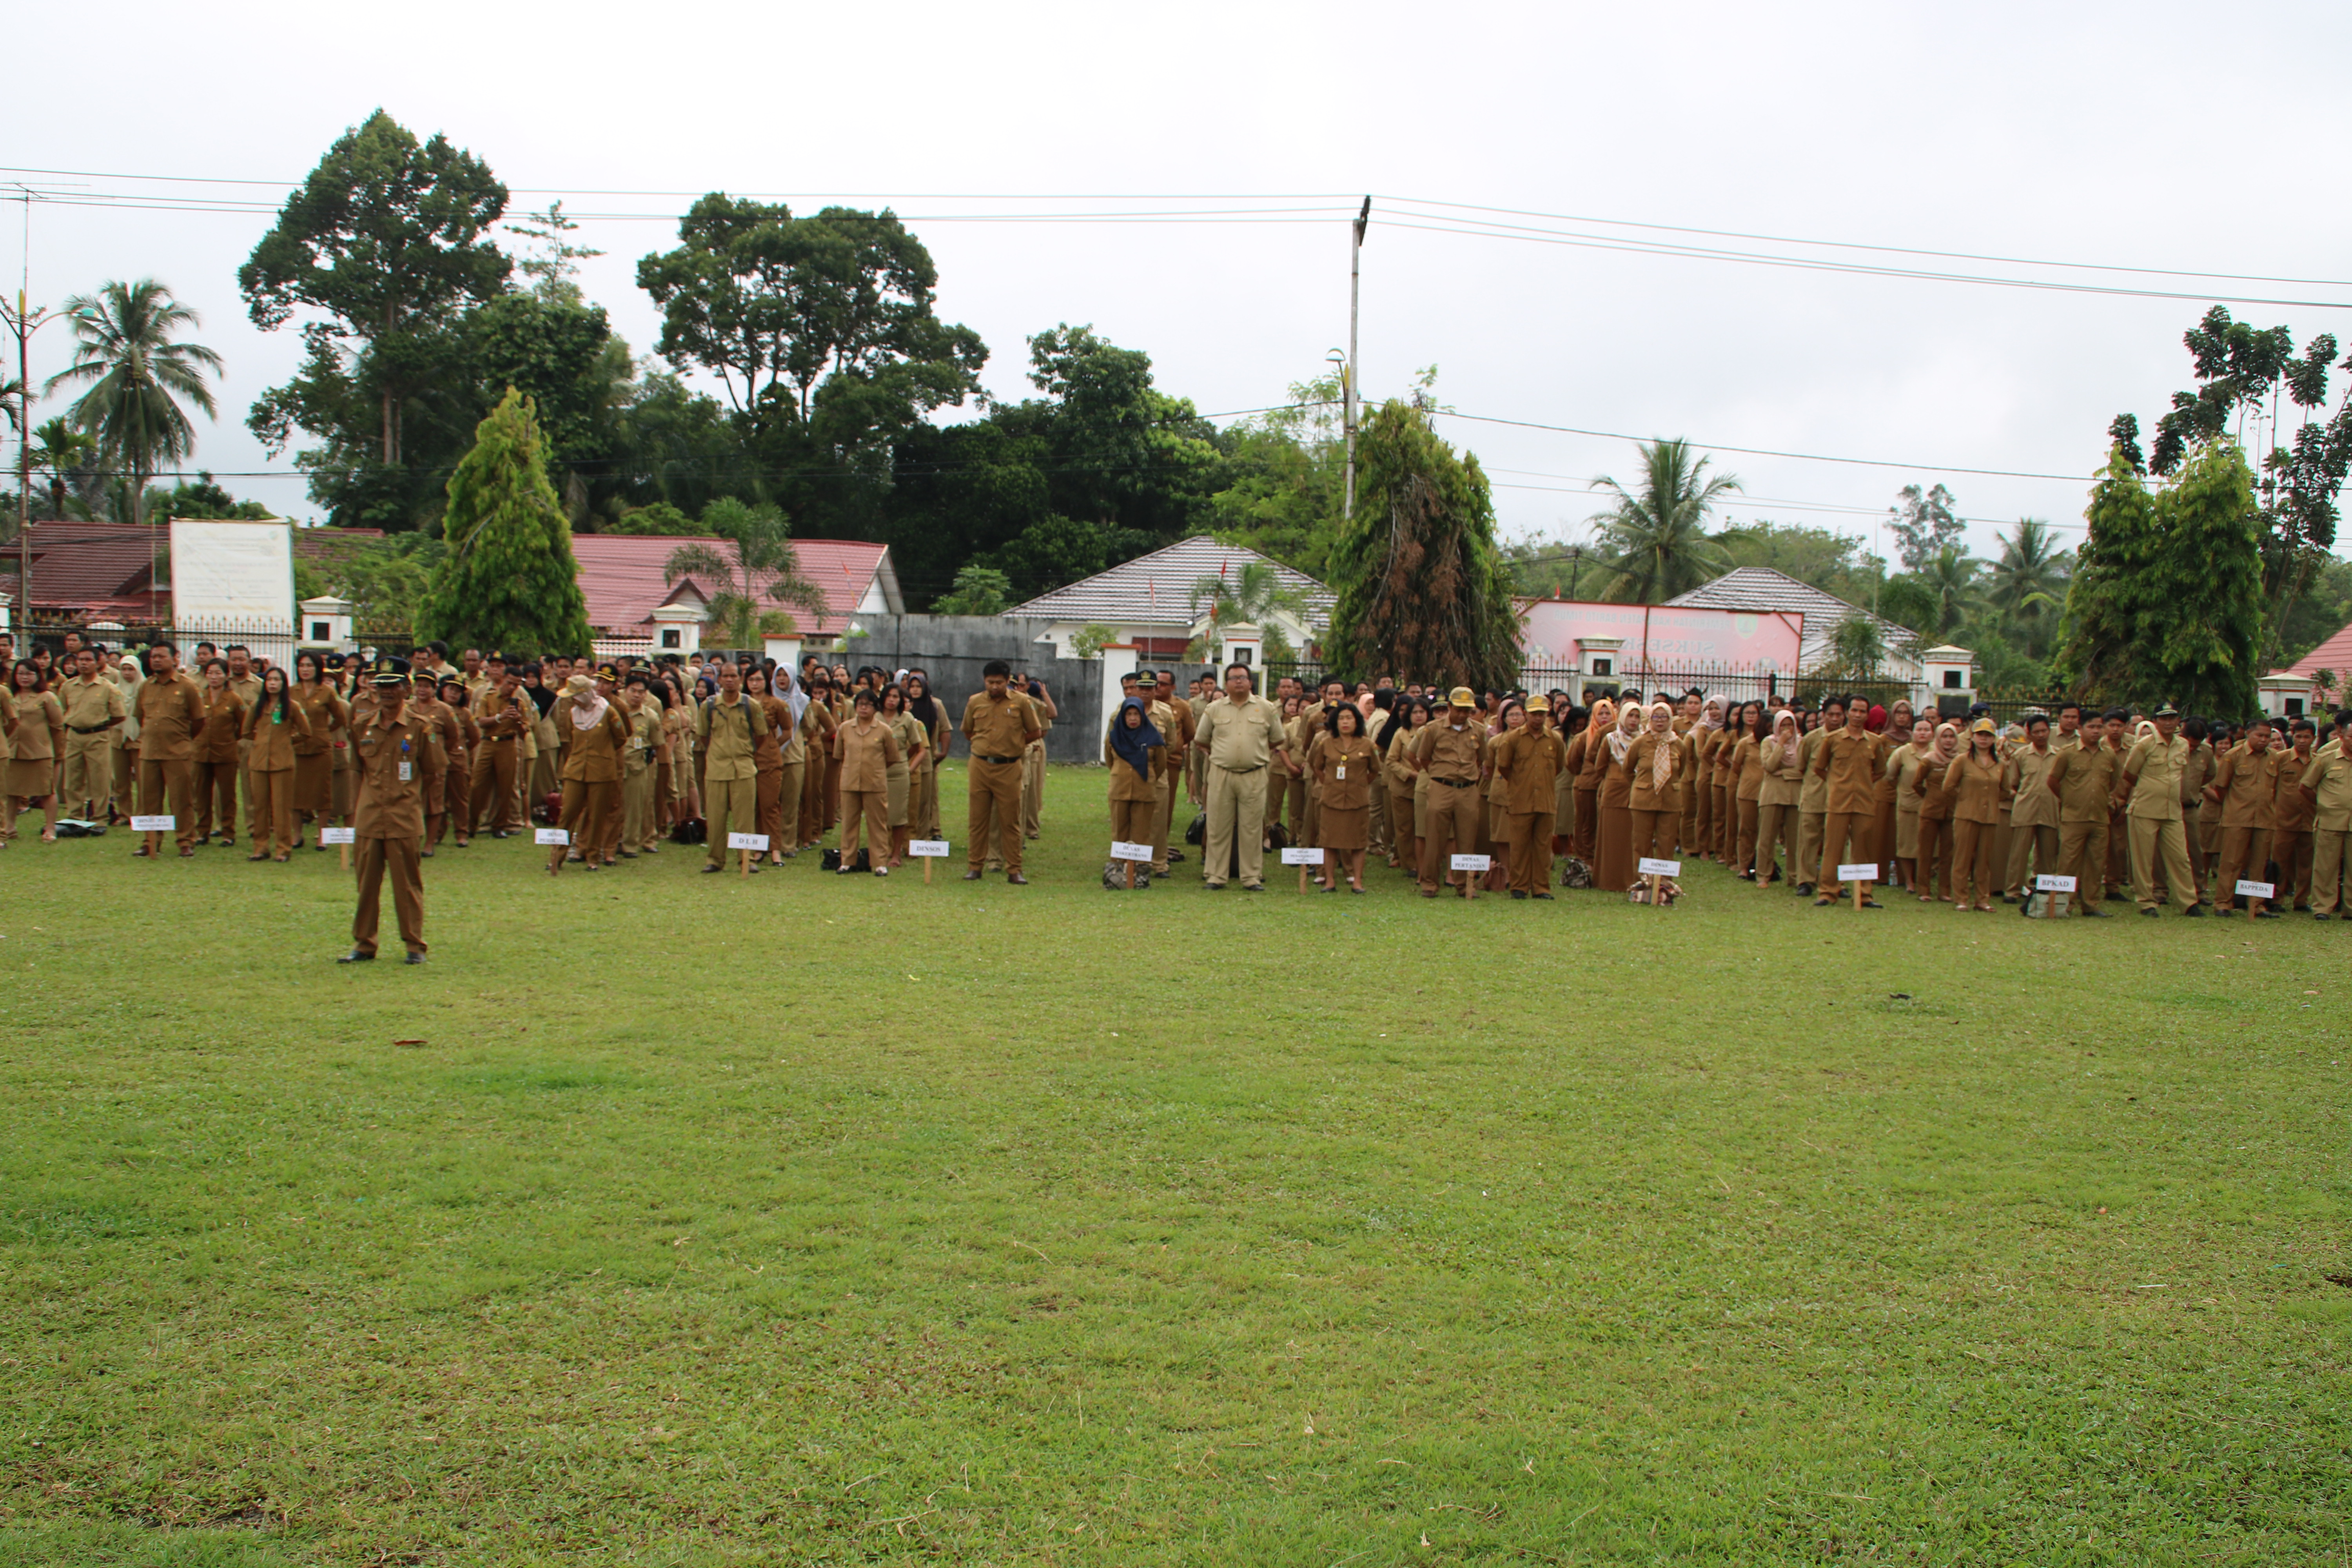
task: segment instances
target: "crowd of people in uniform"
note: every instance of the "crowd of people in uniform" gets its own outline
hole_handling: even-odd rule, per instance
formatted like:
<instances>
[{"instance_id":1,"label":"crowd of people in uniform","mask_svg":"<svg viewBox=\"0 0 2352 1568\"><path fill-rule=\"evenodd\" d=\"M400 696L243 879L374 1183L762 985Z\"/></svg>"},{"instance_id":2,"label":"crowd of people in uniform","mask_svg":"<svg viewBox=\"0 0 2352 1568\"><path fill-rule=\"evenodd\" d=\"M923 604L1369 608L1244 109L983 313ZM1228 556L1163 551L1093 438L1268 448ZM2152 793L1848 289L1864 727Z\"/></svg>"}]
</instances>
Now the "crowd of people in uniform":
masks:
<instances>
[{"instance_id":1,"label":"crowd of people in uniform","mask_svg":"<svg viewBox=\"0 0 2352 1568\"><path fill-rule=\"evenodd\" d=\"M2041 876L2073 878L2072 910L2095 919L2126 889L2142 912L2352 915L2352 714L2238 723L2065 703L2000 726L1982 710L1950 719L1835 696L1818 705L1657 693L1483 692L1391 680L1307 688L1286 676L1265 696L1248 665L1178 684L1172 669L1129 674L1102 738L1114 858L1105 887L1147 889L1199 847L1204 886L1263 890L1266 858L1286 845L1323 851L1309 875L1328 892L1364 892L1367 866L1386 861L1428 898L1490 891L1545 901L1561 886L1665 901L1678 883L1642 873L1643 863L1698 858L1827 904L1843 897L1841 867L1872 866L1863 905L1898 894L1979 912L2028 897ZM923 672L722 656L607 661L419 646L406 659L299 651L286 668L236 647L198 644L185 667L169 641L121 655L68 632L63 651L8 659L0 846L38 808L44 840L147 816L172 826L136 836L141 858L245 844L247 860L284 863L341 826L359 843L363 916L353 957L373 956L373 880L392 879L409 954L423 955L420 863L447 847L552 826L545 872L594 871L694 841L714 874L748 834L768 868L819 849L838 873L887 876L943 834L938 770L961 732L970 752L963 874L1024 884L1024 846L1041 833L1046 735L1060 711L1045 685L995 662L954 715ZM1198 810L1190 833L1173 832L1180 800Z\"/></svg>"}]
</instances>

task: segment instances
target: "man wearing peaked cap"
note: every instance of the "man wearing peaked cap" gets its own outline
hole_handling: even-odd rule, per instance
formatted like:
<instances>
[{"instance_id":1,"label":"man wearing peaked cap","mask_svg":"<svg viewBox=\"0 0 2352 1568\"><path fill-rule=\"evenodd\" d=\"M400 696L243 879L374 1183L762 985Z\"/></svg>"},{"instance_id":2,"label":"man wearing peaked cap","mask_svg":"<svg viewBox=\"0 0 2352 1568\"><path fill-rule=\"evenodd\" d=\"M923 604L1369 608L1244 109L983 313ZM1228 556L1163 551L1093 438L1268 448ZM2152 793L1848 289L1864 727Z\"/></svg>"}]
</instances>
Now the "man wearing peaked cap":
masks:
<instances>
[{"instance_id":1,"label":"man wearing peaked cap","mask_svg":"<svg viewBox=\"0 0 2352 1568\"><path fill-rule=\"evenodd\" d=\"M406 963L423 963L425 954L420 847L425 826L425 756L428 736L405 708L410 673L406 661L388 656L376 661L370 675L376 705L355 722L353 747L358 775L354 818L358 889L352 952L339 962L363 963L376 958L382 886L389 875Z\"/></svg>"},{"instance_id":2,"label":"man wearing peaked cap","mask_svg":"<svg viewBox=\"0 0 2352 1568\"><path fill-rule=\"evenodd\" d=\"M1468 896L1468 873L1457 882L1450 869L1452 853L1475 853L1479 816L1484 806L1478 793L1487 760L1484 732L1475 721L1475 695L1465 686L1452 690L1446 713L1414 734L1412 759L1416 771L1429 777L1425 815L1427 833L1423 845L1420 889L1423 898L1438 898L1441 883L1452 886L1459 896Z\"/></svg>"},{"instance_id":3,"label":"man wearing peaked cap","mask_svg":"<svg viewBox=\"0 0 2352 1568\"><path fill-rule=\"evenodd\" d=\"M2154 714L2155 733L2140 739L2125 757L2116 799L2126 810L2129 831L2131 871L2135 898L2142 915L2155 917L2160 910L2155 893L2155 876L2160 865L2168 889L2184 916L2201 916L2198 883L2188 860L2180 798L2181 776L2189 757L2189 742L2178 733L2179 712L2168 702Z\"/></svg>"}]
</instances>

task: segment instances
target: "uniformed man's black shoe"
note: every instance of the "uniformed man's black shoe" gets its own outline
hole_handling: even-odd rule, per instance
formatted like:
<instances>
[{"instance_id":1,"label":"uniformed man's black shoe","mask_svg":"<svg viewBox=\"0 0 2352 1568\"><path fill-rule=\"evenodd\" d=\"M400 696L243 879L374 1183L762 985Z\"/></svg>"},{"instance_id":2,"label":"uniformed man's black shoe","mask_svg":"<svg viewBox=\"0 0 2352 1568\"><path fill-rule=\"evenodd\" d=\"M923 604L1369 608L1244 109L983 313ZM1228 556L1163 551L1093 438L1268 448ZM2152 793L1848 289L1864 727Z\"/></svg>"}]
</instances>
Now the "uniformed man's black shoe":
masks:
<instances>
[{"instance_id":1,"label":"uniformed man's black shoe","mask_svg":"<svg viewBox=\"0 0 2352 1568\"><path fill-rule=\"evenodd\" d=\"M2160 912L2156 907L2141 908L2138 912L2144 917L2152 918L2157 918Z\"/></svg>"},{"instance_id":2,"label":"uniformed man's black shoe","mask_svg":"<svg viewBox=\"0 0 2352 1568\"><path fill-rule=\"evenodd\" d=\"M2205 905L2193 905L2181 912L2186 916L2192 918L2200 918L2206 916L2209 911Z\"/></svg>"},{"instance_id":3,"label":"uniformed man's black shoe","mask_svg":"<svg viewBox=\"0 0 2352 1568\"><path fill-rule=\"evenodd\" d=\"M1546 901L1556 901L1555 896L1548 892L1539 892L1533 895L1536 900Z\"/></svg>"},{"instance_id":4,"label":"uniformed man's black shoe","mask_svg":"<svg viewBox=\"0 0 2352 1568\"><path fill-rule=\"evenodd\" d=\"M2282 918L2281 911L2272 909L2265 909L2254 912L2252 918L2261 919L2275 919Z\"/></svg>"},{"instance_id":5,"label":"uniformed man's black shoe","mask_svg":"<svg viewBox=\"0 0 2352 1568\"><path fill-rule=\"evenodd\" d=\"M338 963L352 963L375 961L376 954L372 952L355 950L338 959Z\"/></svg>"},{"instance_id":6,"label":"uniformed man's black shoe","mask_svg":"<svg viewBox=\"0 0 2352 1568\"><path fill-rule=\"evenodd\" d=\"M706 863L700 869L703 874L719 874L723 870L721 867Z\"/></svg>"},{"instance_id":7,"label":"uniformed man's black shoe","mask_svg":"<svg viewBox=\"0 0 2352 1568\"><path fill-rule=\"evenodd\" d=\"M1256 893L1262 893L1265 890L1263 883L1244 883L1244 891Z\"/></svg>"},{"instance_id":8,"label":"uniformed man's black shoe","mask_svg":"<svg viewBox=\"0 0 2352 1568\"><path fill-rule=\"evenodd\" d=\"M1512 889L1509 896L1516 900L1525 900L1528 896L1525 891L1518 889Z\"/></svg>"},{"instance_id":9,"label":"uniformed man's black shoe","mask_svg":"<svg viewBox=\"0 0 2352 1568\"><path fill-rule=\"evenodd\" d=\"M2312 919L2324 922L2331 918L2327 912L2313 912Z\"/></svg>"},{"instance_id":10,"label":"uniformed man's black shoe","mask_svg":"<svg viewBox=\"0 0 2352 1568\"><path fill-rule=\"evenodd\" d=\"M1006 881L1008 885L1024 886L1028 885L1028 879L1019 872L1012 872L1006 876Z\"/></svg>"},{"instance_id":11,"label":"uniformed man's black shoe","mask_svg":"<svg viewBox=\"0 0 2352 1568\"><path fill-rule=\"evenodd\" d=\"M403 961L404 964L413 965L421 965L425 962L426 954L418 952L411 951L405 953Z\"/></svg>"},{"instance_id":12,"label":"uniformed man's black shoe","mask_svg":"<svg viewBox=\"0 0 2352 1568\"><path fill-rule=\"evenodd\" d=\"M2106 913L2104 910L2094 908L2085 908L2078 910L2079 914L2085 918L2108 918Z\"/></svg>"},{"instance_id":13,"label":"uniformed man's black shoe","mask_svg":"<svg viewBox=\"0 0 2352 1568\"><path fill-rule=\"evenodd\" d=\"M967 881L975 881L982 879L982 873L975 869L965 872L961 879Z\"/></svg>"}]
</instances>

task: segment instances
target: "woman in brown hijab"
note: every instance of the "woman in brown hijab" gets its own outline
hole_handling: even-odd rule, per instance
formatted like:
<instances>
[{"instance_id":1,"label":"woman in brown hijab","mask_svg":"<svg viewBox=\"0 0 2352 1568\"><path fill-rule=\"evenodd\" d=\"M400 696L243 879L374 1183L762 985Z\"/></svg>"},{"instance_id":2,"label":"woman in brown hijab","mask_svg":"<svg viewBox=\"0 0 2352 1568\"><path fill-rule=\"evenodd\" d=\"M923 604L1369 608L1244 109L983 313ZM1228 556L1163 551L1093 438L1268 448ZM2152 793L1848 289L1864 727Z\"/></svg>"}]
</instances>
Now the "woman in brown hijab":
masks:
<instances>
[{"instance_id":1,"label":"woman in brown hijab","mask_svg":"<svg viewBox=\"0 0 2352 1568\"><path fill-rule=\"evenodd\" d=\"M1599 821L1594 874L1594 888L1608 892L1622 892L1631 888L1634 879L1631 808L1632 776L1627 764L1632 748L1641 736L1643 715L1638 702L1629 693L1618 712L1616 723L1606 732L1601 750L1603 764L1597 798Z\"/></svg>"},{"instance_id":2,"label":"woman in brown hijab","mask_svg":"<svg viewBox=\"0 0 2352 1568\"><path fill-rule=\"evenodd\" d=\"M1643 858L1663 858L1673 850L1681 816L1680 785L1691 776L1688 743L1673 731L1674 709L1662 700L1649 709L1647 729L1627 748L1626 767L1629 782L1630 854L1636 864Z\"/></svg>"},{"instance_id":3,"label":"woman in brown hijab","mask_svg":"<svg viewBox=\"0 0 2352 1568\"><path fill-rule=\"evenodd\" d=\"M1780 857L1784 856L1792 879L1802 873L1797 863L1797 834L1802 783L1798 762L1801 735L1801 721L1793 710L1784 708L1772 714L1769 734L1759 742L1756 756L1762 775L1758 796L1759 826L1752 878L1760 888L1782 880Z\"/></svg>"}]
</instances>

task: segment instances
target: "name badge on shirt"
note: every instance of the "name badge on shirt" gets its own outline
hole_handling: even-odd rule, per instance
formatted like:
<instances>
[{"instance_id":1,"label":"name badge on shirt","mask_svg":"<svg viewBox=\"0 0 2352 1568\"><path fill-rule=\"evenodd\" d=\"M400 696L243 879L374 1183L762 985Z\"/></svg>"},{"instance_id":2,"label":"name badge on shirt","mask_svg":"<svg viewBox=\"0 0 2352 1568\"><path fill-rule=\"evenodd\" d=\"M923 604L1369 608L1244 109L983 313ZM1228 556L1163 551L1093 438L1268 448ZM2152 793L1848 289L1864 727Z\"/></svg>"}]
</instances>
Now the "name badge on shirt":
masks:
<instances>
[{"instance_id":1,"label":"name badge on shirt","mask_svg":"<svg viewBox=\"0 0 2352 1568\"><path fill-rule=\"evenodd\" d=\"M407 760L403 760L397 765L397 777L400 782L410 782L412 777L412 765Z\"/></svg>"},{"instance_id":2,"label":"name badge on shirt","mask_svg":"<svg viewBox=\"0 0 2352 1568\"><path fill-rule=\"evenodd\" d=\"M1344 763L1335 766L1335 781L1344 781L1347 771Z\"/></svg>"}]
</instances>

